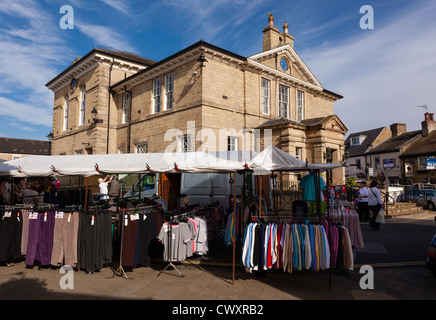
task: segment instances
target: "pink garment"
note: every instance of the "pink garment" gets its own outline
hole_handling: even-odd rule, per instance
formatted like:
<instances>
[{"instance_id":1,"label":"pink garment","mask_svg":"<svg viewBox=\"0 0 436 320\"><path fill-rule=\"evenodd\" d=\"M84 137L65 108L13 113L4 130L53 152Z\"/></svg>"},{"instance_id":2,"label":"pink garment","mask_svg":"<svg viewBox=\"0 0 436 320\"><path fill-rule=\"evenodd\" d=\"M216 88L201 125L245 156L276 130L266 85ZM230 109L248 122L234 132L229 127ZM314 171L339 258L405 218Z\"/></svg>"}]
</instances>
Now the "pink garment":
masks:
<instances>
[{"instance_id":1,"label":"pink garment","mask_svg":"<svg viewBox=\"0 0 436 320\"><path fill-rule=\"evenodd\" d=\"M330 225L329 227L328 238L330 250L330 266L332 267L336 267L337 256L338 252L339 242L339 231L336 225Z\"/></svg>"}]
</instances>

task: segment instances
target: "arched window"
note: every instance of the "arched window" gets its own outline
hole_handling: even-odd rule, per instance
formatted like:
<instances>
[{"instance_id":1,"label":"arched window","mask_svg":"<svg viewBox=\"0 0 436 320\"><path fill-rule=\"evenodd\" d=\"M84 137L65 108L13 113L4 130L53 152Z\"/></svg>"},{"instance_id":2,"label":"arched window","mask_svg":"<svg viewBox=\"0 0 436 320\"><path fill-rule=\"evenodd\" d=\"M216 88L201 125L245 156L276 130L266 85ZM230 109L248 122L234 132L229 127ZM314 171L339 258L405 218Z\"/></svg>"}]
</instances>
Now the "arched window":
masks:
<instances>
[{"instance_id":1,"label":"arched window","mask_svg":"<svg viewBox=\"0 0 436 320\"><path fill-rule=\"evenodd\" d=\"M86 86L83 86L81 90L80 102L79 119L79 126L82 125L84 125L85 121L86 102Z\"/></svg>"},{"instance_id":2,"label":"arched window","mask_svg":"<svg viewBox=\"0 0 436 320\"><path fill-rule=\"evenodd\" d=\"M67 131L68 127L68 122L69 104L69 97L67 94L65 97L64 109L63 122L63 131Z\"/></svg>"}]
</instances>

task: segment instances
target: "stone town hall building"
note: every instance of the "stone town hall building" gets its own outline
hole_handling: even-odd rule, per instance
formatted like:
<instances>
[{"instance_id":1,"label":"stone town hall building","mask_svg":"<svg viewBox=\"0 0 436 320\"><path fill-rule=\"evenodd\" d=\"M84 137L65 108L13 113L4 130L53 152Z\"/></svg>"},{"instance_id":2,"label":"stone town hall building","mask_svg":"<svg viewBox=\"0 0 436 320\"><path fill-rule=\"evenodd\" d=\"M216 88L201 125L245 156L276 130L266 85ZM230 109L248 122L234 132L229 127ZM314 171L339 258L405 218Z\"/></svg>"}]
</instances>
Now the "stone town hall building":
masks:
<instances>
[{"instance_id":1,"label":"stone town hall building","mask_svg":"<svg viewBox=\"0 0 436 320\"><path fill-rule=\"evenodd\" d=\"M294 50L294 39L288 32L288 26L286 22L281 33L274 25L274 17L269 14L268 25L263 31L263 52L248 57L244 57L203 41L198 42L160 61L153 61L128 53L96 48L74 63L45 85L54 92L52 155L89 154L213 150L260 150L264 143L270 143L303 160L315 163L330 161L336 163L342 162L344 155L344 136L348 129L334 113L334 104L341 96L324 88ZM333 171L333 183L343 183L344 171L340 168Z\"/></svg>"}]
</instances>

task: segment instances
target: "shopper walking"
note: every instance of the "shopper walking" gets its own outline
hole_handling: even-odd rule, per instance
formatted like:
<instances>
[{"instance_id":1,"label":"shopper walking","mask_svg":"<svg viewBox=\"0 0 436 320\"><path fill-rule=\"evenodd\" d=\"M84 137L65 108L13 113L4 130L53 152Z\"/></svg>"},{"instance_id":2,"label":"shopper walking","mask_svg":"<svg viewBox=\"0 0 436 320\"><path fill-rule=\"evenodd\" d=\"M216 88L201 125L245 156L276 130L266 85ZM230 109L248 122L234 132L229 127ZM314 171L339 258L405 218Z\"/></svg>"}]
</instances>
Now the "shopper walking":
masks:
<instances>
[{"instance_id":1,"label":"shopper walking","mask_svg":"<svg viewBox=\"0 0 436 320\"><path fill-rule=\"evenodd\" d=\"M369 221L369 215L370 213L368 203L368 195L369 189L365 180L360 183L360 188L358 192L358 213L360 221Z\"/></svg>"},{"instance_id":2,"label":"shopper walking","mask_svg":"<svg viewBox=\"0 0 436 320\"><path fill-rule=\"evenodd\" d=\"M368 193L368 204L369 208L372 213L372 216L369 222L370 227L374 230L378 231L380 227L380 223L376 223L376 218L379 212L383 205L383 201L381 196L381 192L378 188L378 181L372 181L370 185L370 189Z\"/></svg>"}]
</instances>

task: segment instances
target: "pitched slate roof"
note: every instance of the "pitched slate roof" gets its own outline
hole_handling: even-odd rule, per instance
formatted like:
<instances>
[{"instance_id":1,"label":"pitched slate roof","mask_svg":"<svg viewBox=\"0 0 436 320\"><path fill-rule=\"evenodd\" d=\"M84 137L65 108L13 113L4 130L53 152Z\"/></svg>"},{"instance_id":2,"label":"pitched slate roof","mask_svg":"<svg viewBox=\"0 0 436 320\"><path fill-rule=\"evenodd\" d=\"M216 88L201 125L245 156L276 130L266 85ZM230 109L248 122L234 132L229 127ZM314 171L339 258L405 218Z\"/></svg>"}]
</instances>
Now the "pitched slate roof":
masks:
<instances>
[{"instance_id":1,"label":"pitched slate roof","mask_svg":"<svg viewBox=\"0 0 436 320\"><path fill-rule=\"evenodd\" d=\"M374 154L381 153L394 152L399 151L399 148L405 144L420 136L422 131L420 130L415 130L417 131L406 132L398 136L390 138L375 147L371 149L371 153Z\"/></svg>"},{"instance_id":2,"label":"pitched slate roof","mask_svg":"<svg viewBox=\"0 0 436 320\"><path fill-rule=\"evenodd\" d=\"M436 153L436 131L431 131L426 137L422 136L422 135L416 138L415 140L411 145L401 156L402 157L410 157L426 155L435 155Z\"/></svg>"},{"instance_id":3,"label":"pitched slate roof","mask_svg":"<svg viewBox=\"0 0 436 320\"><path fill-rule=\"evenodd\" d=\"M382 127L374 129L359 132L353 133L350 134L345 141L345 151L349 152L349 157L354 157L364 155L366 151L367 151L369 147L383 130L386 127ZM351 138L356 137L358 136L366 136L366 138L362 141L360 145L358 145L350 146L351 142Z\"/></svg>"},{"instance_id":4,"label":"pitched slate roof","mask_svg":"<svg viewBox=\"0 0 436 320\"><path fill-rule=\"evenodd\" d=\"M17 154L42 155L50 155L50 147L51 141L37 140L21 139L0 137L0 153Z\"/></svg>"}]
</instances>

